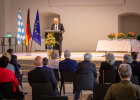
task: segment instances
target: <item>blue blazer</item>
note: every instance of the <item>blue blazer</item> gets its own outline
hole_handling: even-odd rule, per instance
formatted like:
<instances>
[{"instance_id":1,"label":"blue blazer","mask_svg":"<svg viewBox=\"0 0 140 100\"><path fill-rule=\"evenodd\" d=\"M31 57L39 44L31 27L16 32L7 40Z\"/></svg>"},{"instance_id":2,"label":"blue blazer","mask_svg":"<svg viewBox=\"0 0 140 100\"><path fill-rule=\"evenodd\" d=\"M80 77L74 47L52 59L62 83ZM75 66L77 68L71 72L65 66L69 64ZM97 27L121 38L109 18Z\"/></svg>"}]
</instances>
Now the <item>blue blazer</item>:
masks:
<instances>
[{"instance_id":1,"label":"blue blazer","mask_svg":"<svg viewBox=\"0 0 140 100\"><path fill-rule=\"evenodd\" d=\"M76 61L69 58L68 58L64 60L59 62L59 68L60 72L65 71L76 71L77 66L77 62Z\"/></svg>"}]
</instances>

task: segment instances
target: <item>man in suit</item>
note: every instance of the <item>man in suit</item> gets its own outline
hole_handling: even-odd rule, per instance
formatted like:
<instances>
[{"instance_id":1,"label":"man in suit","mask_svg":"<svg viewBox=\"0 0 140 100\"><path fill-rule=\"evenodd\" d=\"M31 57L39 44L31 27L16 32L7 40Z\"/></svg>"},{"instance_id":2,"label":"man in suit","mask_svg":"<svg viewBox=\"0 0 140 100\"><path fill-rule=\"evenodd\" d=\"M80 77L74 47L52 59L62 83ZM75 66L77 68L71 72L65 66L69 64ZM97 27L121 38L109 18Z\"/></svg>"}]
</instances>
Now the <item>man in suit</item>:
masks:
<instances>
[{"instance_id":1,"label":"man in suit","mask_svg":"<svg viewBox=\"0 0 140 100\"><path fill-rule=\"evenodd\" d=\"M71 53L69 50L65 50L67 51L64 51L64 54L65 60L59 62L59 68L60 72L65 71L76 71L77 66L77 62L74 60L70 59Z\"/></svg>"},{"instance_id":2,"label":"man in suit","mask_svg":"<svg viewBox=\"0 0 140 100\"><path fill-rule=\"evenodd\" d=\"M59 30L60 32L60 34L55 34L56 40L57 41L59 42L59 46L57 43L54 48L54 49L58 49L59 51L59 58L61 58L62 50L62 46L63 34L65 30L64 31L64 27L63 24L58 21L58 18L54 18L54 22L51 27L52 30ZM57 35L57 36L56 37L56 35Z\"/></svg>"},{"instance_id":3,"label":"man in suit","mask_svg":"<svg viewBox=\"0 0 140 100\"><path fill-rule=\"evenodd\" d=\"M35 59L34 63L36 67L33 71L32 69L28 74L28 80L31 87L32 85L32 83L39 82L51 82L53 86L54 90L54 95L59 95L59 93L57 89L57 82L54 74L53 71L49 70L50 69L43 68L43 61L42 57L39 56L38 55Z\"/></svg>"},{"instance_id":4,"label":"man in suit","mask_svg":"<svg viewBox=\"0 0 140 100\"><path fill-rule=\"evenodd\" d=\"M89 53L85 53L84 56L84 61L83 61L79 63L78 62L76 73L78 75L93 75L93 80L90 81L94 81L96 83L97 76L96 67L91 61L92 57L93 56ZM74 100L78 100L80 95L80 91L75 89L75 93ZM76 86L75 87L76 89Z\"/></svg>"},{"instance_id":5,"label":"man in suit","mask_svg":"<svg viewBox=\"0 0 140 100\"><path fill-rule=\"evenodd\" d=\"M138 85L132 84L132 82L130 80L132 74L132 70L129 64L121 64L118 69L118 72L121 79L120 83L112 84L110 88L108 90L104 98L104 100L140 100L140 87Z\"/></svg>"}]
</instances>

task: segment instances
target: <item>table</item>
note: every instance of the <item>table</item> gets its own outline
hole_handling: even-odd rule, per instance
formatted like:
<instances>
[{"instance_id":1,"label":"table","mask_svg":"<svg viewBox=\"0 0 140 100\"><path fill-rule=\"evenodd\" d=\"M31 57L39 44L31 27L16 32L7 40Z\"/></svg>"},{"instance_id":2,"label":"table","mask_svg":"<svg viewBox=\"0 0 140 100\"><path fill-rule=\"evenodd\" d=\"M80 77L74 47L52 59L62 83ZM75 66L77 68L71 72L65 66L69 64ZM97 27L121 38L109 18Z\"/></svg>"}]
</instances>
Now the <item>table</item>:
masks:
<instances>
[{"instance_id":1,"label":"table","mask_svg":"<svg viewBox=\"0 0 140 100\"><path fill-rule=\"evenodd\" d=\"M132 39L133 40L129 39L123 39L121 40L98 40L98 42L97 46L96 51L115 51L130 52L135 51L136 52L140 52L140 42L138 40Z\"/></svg>"}]
</instances>

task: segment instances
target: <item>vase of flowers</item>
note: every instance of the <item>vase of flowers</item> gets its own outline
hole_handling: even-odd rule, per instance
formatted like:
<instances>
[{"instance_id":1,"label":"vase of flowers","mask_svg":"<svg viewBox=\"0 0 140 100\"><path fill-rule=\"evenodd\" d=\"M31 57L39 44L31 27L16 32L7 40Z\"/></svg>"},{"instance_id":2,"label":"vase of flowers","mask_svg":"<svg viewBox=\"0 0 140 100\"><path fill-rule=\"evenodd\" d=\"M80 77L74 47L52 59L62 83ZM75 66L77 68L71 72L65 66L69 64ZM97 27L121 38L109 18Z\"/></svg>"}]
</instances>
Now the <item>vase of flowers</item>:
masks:
<instances>
[{"instance_id":1,"label":"vase of flowers","mask_svg":"<svg viewBox=\"0 0 140 100\"><path fill-rule=\"evenodd\" d=\"M130 39L134 39L136 35L135 36L134 32L130 32L127 34L127 38Z\"/></svg>"},{"instance_id":2,"label":"vase of flowers","mask_svg":"<svg viewBox=\"0 0 140 100\"><path fill-rule=\"evenodd\" d=\"M56 40L54 36L54 33L48 33L48 34L45 40L45 44L47 47L48 58L50 59L51 58L51 54L53 50L53 46L54 48L55 44L59 44Z\"/></svg>"},{"instance_id":3,"label":"vase of flowers","mask_svg":"<svg viewBox=\"0 0 140 100\"><path fill-rule=\"evenodd\" d=\"M112 40L116 38L116 37L115 33L109 33L108 38L110 38Z\"/></svg>"},{"instance_id":4,"label":"vase of flowers","mask_svg":"<svg viewBox=\"0 0 140 100\"><path fill-rule=\"evenodd\" d=\"M117 34L117 39L123 39L125 35L123 35L125 34L121 32Z\"/></svg>"}]
</instances>

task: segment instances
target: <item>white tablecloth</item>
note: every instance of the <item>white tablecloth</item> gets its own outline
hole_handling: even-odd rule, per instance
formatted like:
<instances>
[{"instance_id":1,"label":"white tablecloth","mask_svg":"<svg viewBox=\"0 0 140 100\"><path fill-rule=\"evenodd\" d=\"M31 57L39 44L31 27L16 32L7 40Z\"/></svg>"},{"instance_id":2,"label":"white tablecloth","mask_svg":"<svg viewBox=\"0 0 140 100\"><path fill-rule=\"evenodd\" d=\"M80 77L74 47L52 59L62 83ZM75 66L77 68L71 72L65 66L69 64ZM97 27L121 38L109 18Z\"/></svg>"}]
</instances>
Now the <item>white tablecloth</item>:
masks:
<instances>
[{"instance_id":1,"label":"white tablecloth","mask_svg":"<svg viewBox=\"0 0 140 100\"><path fill-rule=\"evenodd\" d=\"M122 51L129 52L133 51L140 52L140 42L138 40L134 40L125 39L121 40L98 40L98 42L97 46L96 51Z\"/></svg>"}]
</instances>

